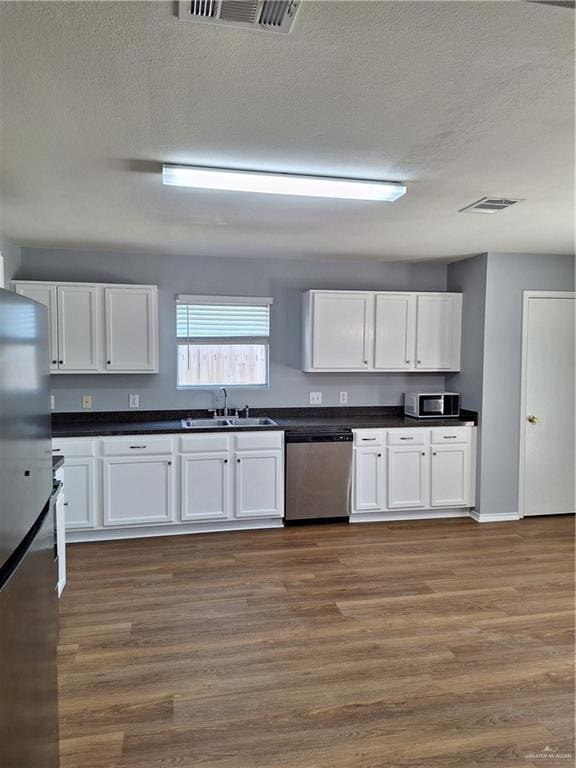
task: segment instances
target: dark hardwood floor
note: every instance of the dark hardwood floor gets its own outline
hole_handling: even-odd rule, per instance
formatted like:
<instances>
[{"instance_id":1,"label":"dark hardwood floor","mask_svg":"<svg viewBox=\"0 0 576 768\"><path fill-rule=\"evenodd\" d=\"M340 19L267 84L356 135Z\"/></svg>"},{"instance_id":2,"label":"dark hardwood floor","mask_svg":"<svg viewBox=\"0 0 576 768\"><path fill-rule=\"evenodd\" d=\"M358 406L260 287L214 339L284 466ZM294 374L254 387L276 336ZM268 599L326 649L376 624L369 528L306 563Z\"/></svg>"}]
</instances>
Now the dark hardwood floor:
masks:
<instances>
[{"instance_id":1,"label":"dark hardwood floor","mask_svg":"<svg viewBox=\"0 0 576 768\"><path fill-rule=\"evenodd\" d=\"M60 671L62 768L474 768L573 765L563 754L574 752L573 617L574 582L573 517L557 517L479 525L467 519L390 524L309 526L280 530L186 536L69 546L69 581L61 604ZM546 747L559 751L553 759L537 759Z\"/></svg>"}]
</instances>

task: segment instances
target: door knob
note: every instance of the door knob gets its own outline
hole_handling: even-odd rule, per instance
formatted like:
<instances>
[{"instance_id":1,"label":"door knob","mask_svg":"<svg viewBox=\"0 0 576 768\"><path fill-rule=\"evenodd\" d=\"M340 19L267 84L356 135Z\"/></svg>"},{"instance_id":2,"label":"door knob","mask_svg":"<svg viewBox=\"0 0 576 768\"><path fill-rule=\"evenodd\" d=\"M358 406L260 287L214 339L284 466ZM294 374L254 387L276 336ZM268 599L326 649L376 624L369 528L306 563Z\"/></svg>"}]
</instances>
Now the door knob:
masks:
<instances>
[{"instance_id":1,"label":"door knob","mask_svg":"<svg viewBox=\"0 0 576 768\"><path fill-rule=\"evenodd\" d=\"M531 424L538 424L540 420L539 419L538 417L534 415L530 415L529 417L528 415L528 422Z\"/></svg>"}]
</instances>

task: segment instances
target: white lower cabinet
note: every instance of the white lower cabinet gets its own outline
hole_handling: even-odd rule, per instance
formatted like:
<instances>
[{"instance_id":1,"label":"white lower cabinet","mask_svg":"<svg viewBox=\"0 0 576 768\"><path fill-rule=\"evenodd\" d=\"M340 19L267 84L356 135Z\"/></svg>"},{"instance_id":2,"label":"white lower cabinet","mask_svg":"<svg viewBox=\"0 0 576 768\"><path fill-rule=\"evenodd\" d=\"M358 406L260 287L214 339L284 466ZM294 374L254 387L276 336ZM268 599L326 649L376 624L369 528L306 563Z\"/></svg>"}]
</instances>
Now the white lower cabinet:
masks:
<instances>
[{"instance_id":1,"label":"white lower cabinet","mask_svg":"<svg viewBox=\"0 0 576 768\"><path fill-rule=\"evenodd\" d=\"M173 463L172 457L142 455L131 457L103 458L103 522L105 526L124 526L143 525L153 523L171 523L174 519L174 494L173 490L174 478Z\"/></svg>"},{"instance_id":2,"label":"white lower cabinet","mask_svg":"<svg viewBox=\"0 0 576 768\"><path fill-rule=\"evenodd\" d=\"M388 519L438 515L467 514L467 510L474 505L475 427L437 428L432 429L420 428L379 430L354 430L354 481L351 520Z\"/></svg>"},{"instance_id":3,"label":"white lower cabinet","mask_svg":"<svg viewBox=\"0 0 576 768\"><path fill-rule=\"evenodd\" d=\"M355 479L354 492L354 508L358 511L382 511L385 507L384 484L385 477L384 466L384 449L381 447L369 448L360 447L354 450L354 475Z\"/></svg>"},{"instance_id":4,"label":"white lower cabinet","mask_svg":"<svg viewBox=\"0 0 576 768\"><path fill-rule=\"evenodd\" d=\"M232 518L231 489L231 465L228 452L202 453L180 456L180 463L181 519L187 521L226 520Z\"/></svg>"},{"instance_id":5,"label":"white lower cabinet","mask_svg":"<svg viewBox=\"0 0 576 768\"><path fill-rule=\"evenodd\" d=\"M120 538L151 534L154 529L161 534L184 532L282 525L284 506L284 484L283 433L275 431L233 433L204 433L180 435L146 435L142 436L56 439L53 445L54 453L65 457L63 472L66 501L66 527L73 540L87 540L91 538Z\"/></svg>"},{"instance_id":6,"label":"white lower cabinet","mask_svg":"<svg viewBox=\"0 0 576 768\"><path fill-rule=\"evenodd\" d=\"M71 456L67 458L62 469L64 492L64 504L66 528L70 530L93 528L95 524L97 497L97 462L95 458Z\"/></svg>"},{"instance_id":7,"label":"white lower cabinet","mask_svg":"<svg viewBox=\"0 0 576 768\"><path fill-rule=\"evenodd\" d=\"M464 444L450 445L432 446L431 467L430 507L449 507L454 506L461 507L470 505L470 479L471 471L469 446Z\"/></svg>"},{"instance_id":8,"label":"white lower cabinet","mask_svg":"<svg viewBox=\"0 0 576 768\"><path fill-rule=\"evenodd\" d=\"M388 488L387 505L389 509L411 509L424 508L428 506L429 486L429 461L428 450L419 446L401 447L389 446L388 451L387 484Z\"/></svg>"},{"instance_id":9,"label":"white lower cabinet","mask_svg":"<svg viewBox=\"0 0 576 768\"><path fill-rule=\"evenodd\" d=\"M235 517L240 518L269 517L281 517L283 513L283 466L282 457L279 451L270 450L268 451L243 451L235 454L236 474L236 492Z\"/></svg>"}]
</instances>

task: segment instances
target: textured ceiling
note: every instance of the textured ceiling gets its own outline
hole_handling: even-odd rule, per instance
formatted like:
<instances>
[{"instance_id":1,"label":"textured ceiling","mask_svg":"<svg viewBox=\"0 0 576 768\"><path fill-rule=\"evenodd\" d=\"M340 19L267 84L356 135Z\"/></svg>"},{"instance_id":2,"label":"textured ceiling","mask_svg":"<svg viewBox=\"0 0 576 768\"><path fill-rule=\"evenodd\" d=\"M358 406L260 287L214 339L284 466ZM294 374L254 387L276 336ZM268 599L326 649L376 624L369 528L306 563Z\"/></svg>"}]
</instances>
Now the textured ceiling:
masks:
<instances>
[{"instance_id":1,"label":"textured ceiling","mask_svg":"<svg viewBox=\"0 0 576 768\"><path fill-rule=\"evenodd\" d=\"M445 258L486 251L573 252L574 11L527 2L302 2L292 34L285 35L177 21L174 2L0 2L0 194L2 231L23 245L118 247L184 254L287 256L346 256L398 259ZM393 205L162 188L159 165L164 161L407 181L408 194ZM495 216L460 214L457 210L485 195L521 197L527 201Z\"/></svg>"}]
</instances>

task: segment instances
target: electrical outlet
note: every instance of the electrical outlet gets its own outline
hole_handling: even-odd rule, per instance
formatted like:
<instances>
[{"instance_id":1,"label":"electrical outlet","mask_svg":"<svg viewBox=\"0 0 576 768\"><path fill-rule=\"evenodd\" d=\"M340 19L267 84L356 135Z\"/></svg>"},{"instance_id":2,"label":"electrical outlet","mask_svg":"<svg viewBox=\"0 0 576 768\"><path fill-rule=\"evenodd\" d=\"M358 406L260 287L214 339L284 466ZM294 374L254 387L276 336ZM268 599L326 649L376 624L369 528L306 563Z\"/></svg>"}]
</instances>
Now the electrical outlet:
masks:
<instances>
[{"instance_id":1,"label":"electrical outlet","mask_svg":"<svg viewBox=\"0 0 576 768\"><path fill-rule=\"evenodd\" d=\"M91 409L92 407L92 396L88 394L86 394L82 396L82 408L85 409Z\"/></svg>"},{"instance_id":2,"label":"electrical outlet","mask_svg":"<svg viewBox=\"0 0 576 768\"><path fill-rule=\"evenodd\" d=\"M139 394L129 394L129 407L132 408L139 408L140 406L139 398Z\"/></svg>"},{"instance_id":3,"label":"electrical outlet","mask_svg":"<svg viewBox=\"0 0 576 768\"><path fill-rule=\"evenodd\" d=\"M339 398L340 404L347 404L348 402L348 392L344 391L343 390L340 394Z\"/></svg>"},{"instance_id":4,"label":"electrical outlet","mask_svg":"<svg viewBox=\"0 0 576 768\"><path fill-rule=\"evenodd\" d=\"M322 392L310 392L310 394L309 401L311 405L318 405L322 404Z\"/></svg>"},{"instance_id":5,"label":"electrical outlet","mask_svg":"<svg viewBox=\"0 0 576 768\"><path fill-rule=\"evenodd\" d=\"M50 396L50 406L53 411L55 407L55 397L52 393Z\"/></svg>"}]
</instances>

